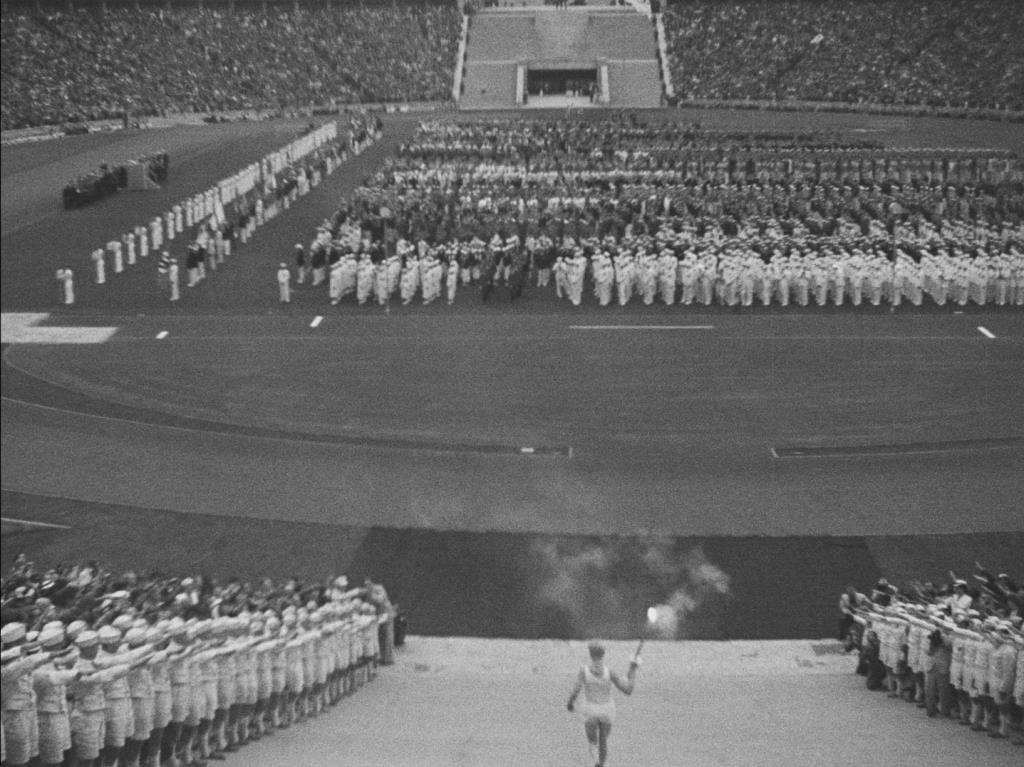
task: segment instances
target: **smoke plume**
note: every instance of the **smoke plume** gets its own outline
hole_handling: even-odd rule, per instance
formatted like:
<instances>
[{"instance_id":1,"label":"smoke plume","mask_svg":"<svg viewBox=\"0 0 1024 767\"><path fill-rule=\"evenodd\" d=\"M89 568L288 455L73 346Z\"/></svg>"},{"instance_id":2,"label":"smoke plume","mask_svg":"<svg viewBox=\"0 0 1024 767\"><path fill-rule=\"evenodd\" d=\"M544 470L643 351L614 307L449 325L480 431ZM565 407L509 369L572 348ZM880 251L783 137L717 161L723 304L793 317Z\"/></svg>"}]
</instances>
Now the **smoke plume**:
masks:
<instances>
[{"instance_id":1,"label":"smoke plume","mask_svg":"<svg viewBox=\"0 0 1024 767\"><path fill-rule=\"evenodd\" d=\"M535 592L539 610L555 615L568 634L575 637L631 638L643 635L668 639L682 638L688 635L687 620L711 601L731 597L729 576L709 560L699 546L680 550L671 539L617 539L595 542L564 542L538 541L531 549L535 572L540 579Z\"/></svg>"}]
</instances>

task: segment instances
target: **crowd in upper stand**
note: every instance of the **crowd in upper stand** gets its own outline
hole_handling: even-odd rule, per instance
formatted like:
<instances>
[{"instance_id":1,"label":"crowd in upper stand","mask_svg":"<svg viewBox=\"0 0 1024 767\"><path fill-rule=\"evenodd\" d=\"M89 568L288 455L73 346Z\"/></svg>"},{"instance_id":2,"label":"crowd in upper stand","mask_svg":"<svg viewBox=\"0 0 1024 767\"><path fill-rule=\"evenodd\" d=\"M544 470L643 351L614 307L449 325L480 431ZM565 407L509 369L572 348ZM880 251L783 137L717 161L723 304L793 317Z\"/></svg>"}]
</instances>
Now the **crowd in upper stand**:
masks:
<instances>
[{"instance_id":1,"label":"crowd in upper stand","mask_svg":"<svg viewBox=\"0 0 1024 767\"><path fill-rule=\"evenodd\" d=\"M445 0L392 5L218 10L202 8L4 11L2 17L2 129L81 120L153 115L171 112L302 108L335 103L449 100L461 25L457 4ZM974 3L949 3L938 0L851 2L847 0L679 0L664 12L670 72L678 99L812 101L983 109L1024 110L1024 19L1015 0L980 0Z\"/></svg>"},{"instance_id":2,"label":"crowd in upper stand","mask_svg":"<svg viewBox=\"0 0 1024 767\"><path fill-rule=\"evenodd\" d=\"M963 107L1024 110L1024 18L1018 0L981 0L969 3L952 3L935 0L852 2L848 0L777 0L757 3L744 0L682 0L668 6L664 17L672 78L677 97L700 99L793 100Z\"/></svg>"},{"instance_id":3,"label":"crowd in upper stand","mask_svg":"<svg viewBox=\"0 0 1024 767\"><path fill-rule=\"evenodd\" d=\"M2 129L131 115L159 115L167 112L294 108L335 103L439 100L449 98L461 23L455 3L423 1L412 4L302 8L213 10L200 8L82 10L17 12L5 9L2 18Z\"/></svg>"}]
</instances>

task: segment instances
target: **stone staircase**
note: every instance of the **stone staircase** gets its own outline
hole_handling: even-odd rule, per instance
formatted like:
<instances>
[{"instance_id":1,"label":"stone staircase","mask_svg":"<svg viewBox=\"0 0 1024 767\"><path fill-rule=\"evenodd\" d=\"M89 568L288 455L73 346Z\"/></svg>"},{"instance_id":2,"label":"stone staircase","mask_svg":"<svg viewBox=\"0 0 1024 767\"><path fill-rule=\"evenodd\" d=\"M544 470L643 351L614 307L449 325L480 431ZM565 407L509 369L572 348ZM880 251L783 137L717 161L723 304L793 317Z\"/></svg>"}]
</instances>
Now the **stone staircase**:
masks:
<instances>
[{"instance_id":1,"label":"stone staircase","mask_svg":"<svg viewBox=\"0 0 1024 767\"><path fill-rule=\"evenodd\" d=\"M616 107L659 107L663 97L654 27L649 17L626 6L588 6L557 9L550 6L527 5L523 7L487 8L471 17L466 44L466 57L459 103L461 110L516 108L516 69L521 64L533 69L574 67L584 69L608 65L609 105Z\"/></svg>"}]
</instances>

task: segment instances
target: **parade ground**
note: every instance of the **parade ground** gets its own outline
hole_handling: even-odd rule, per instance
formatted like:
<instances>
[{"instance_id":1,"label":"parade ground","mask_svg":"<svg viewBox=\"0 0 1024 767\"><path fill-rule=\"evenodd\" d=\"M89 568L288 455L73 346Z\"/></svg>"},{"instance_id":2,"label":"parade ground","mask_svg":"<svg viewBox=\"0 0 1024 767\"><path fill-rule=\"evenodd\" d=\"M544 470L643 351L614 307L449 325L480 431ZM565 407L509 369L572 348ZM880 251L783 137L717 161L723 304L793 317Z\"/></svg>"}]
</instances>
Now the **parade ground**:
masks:
<instances>
[{"instance_id":1,"label":"parade ground","mask_svg":"<svg viewBox=\"0 0 1024 767\"><path fill-rule=\"evenodd\" d=\"M282 120L89 135L4 149L2 207L3 372L2 376L3 568L21 551L42 565L92 558L114 567L246 577L318 578L338 572L382 582L409 617L412 638L376 682L320 719L274 735L227 762L251 765L590 765L579 722L564 707L588 637L611 639L610 663L623 668L650 605L685 597L685 620L670 633L680 641L650 641L637 694L621 701L609 764L779 765L1019 763L1020 749L927 717L911 706L868 691L834 641L838 594L850 583L867 590L875 580L943 580L976 564L1019 575L1024 533L1024 314L1019 307L698 307L570 305L532 286L516 304L502 288L486 305L474 289L463 289L453 305L330 306L325 289L299 286L289 306L277 303L276 267L414 131L417 115L386 117L384 138L262 228L219 271L171 305L158 285L153 256L99 287L88 280L90 251L292 139L305 121ZM672 117L738 129L825 130L895 146L977 146L1024 151L1021 126L952 120L694 111ZM153 192L124 192L75 212L60 209L60 188L77 173L160 150L171 154L170 184ZM54 272L70 266L78 276L74 307L60 307Z\"/></svg>"}]
</instances>

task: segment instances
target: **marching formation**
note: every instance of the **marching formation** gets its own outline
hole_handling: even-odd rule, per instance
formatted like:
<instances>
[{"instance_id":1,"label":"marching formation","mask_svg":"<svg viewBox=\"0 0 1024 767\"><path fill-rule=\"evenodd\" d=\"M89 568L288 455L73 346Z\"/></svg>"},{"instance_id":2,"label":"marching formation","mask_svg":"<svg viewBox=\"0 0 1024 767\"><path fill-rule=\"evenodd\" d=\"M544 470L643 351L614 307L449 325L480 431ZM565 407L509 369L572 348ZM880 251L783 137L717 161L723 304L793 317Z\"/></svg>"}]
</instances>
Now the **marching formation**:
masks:
<instances>
[{"instance_id":1,"label":"marching formation","mask_svg":"<svg viewBox=\"0 0 1024 767\"><path fill-rule=\"evenodd\" d=\"M841 638L860 648L859 673L865 676L868 689L887 691L889 697L902 698L926 710L929 717L942 715L994 738L1012 738L1015 745L1024 745L1021 714L1024 709L1024 591L1005 574L994 576L979 567L975 577L982 585L973 591L966 580L951 574L953 584L936 589L932 584L918 585L903 595L883 579L868 597L852 588L841 598Z\"/></svg>"},{"instance_id":2,"label":"marching formation","mask_svg":"<svg viewBox=\"0 0 1024 767\"><path fill-rule=\"evenodd\" d=\"M17 573L5 586L5 613L17 613L23 620L6 621L2 629L3 757L5 765L41 765L181 767L205 764L277 730L316 716L375 677L378 663L390 661L393 609L379 584L350 590L344 576L304 588L297 584L216 584L199 579L139 579L130 574L118 576L90 565L27 580ZM111 584L122 588L104 593Z\"/></svg>"},{"instance_id":3,"label":"marching formation","mask_svg":"<svg viewBox=\"0 0 1024 767\"><path fill-rule=\"evenodd\" d=\"M422 124L413 141L321 225L309 247L297 246L298 283L311 271L313 286L326 284L332 305L352 295L358 304L444 300L452 304L460 286L477 285L485 302L496 285L508 286L511 300L520 297L528 280L579 306L589 291L601 306L631 302L738 306L913 305L1024 305L1024 164L1010 154L979 150L893 150L866 143L843 143L831 135L732 134L677 124L645 125L632 121L493 121Z\"/></svg>"}]
</instances>

